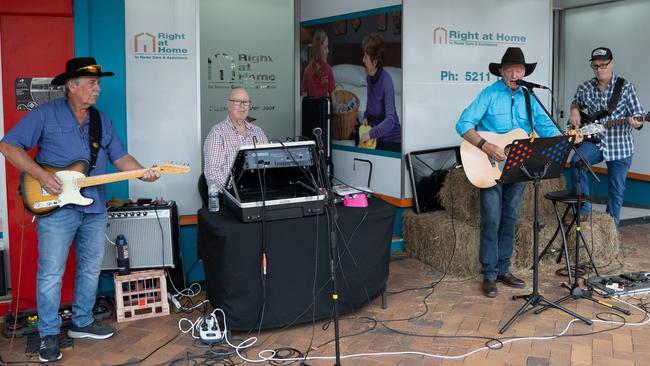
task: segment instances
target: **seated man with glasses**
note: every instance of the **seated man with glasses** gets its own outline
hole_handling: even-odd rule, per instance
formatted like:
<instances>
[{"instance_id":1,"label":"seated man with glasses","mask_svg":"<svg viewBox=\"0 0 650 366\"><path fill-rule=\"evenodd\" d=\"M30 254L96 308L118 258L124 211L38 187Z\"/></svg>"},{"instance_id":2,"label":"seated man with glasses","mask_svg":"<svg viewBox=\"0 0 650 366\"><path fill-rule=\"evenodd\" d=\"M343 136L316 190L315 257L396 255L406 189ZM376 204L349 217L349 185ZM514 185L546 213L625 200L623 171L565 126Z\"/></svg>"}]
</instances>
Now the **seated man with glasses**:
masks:
<instances>
[{"instance_id":1,"label":"seated man with glasses","mask_svg":"<svg viewBox=\"0 0 650 366\"><path fill-rule=\"evenodd\" d=\"M248 115L251 105L251 100L246 90L240 87L232 90L226 102L228 114L224 120L214 126L207 136L203 146L204 160L204 173L208 187L214 183L220 193L224 187L232 165L239 149L243 145L249 145L267 143L268 139L262 129L251 123Z\"/></svg>"},{"instance_id":2,"label":"seated man with glasses","mask_svg":"<svg viewBox=\"0 0 650 366\"><path fill-rule=\"evenodd\" d=\"M605 122L616 119L627 120L624 124L606 129L599 142L585 141L578 146L581 154L590 164L594 164L605 161L607 165L609 182L608 191L607 211L613 218L618 227L620 220L620 213L624 196L626 176L632 162L634 147L632 129L642 129L644 109L637 96L635 88L630 82L618 76L613 73L614 62L611 49L603 47L598 47L591 52L590 66L594 72L595 77L585 82L579 86L572 103L570 121L573 126L580 127L581 121L580 109L591 116L600 115L599 122ZM571 188L575 191L577 182L581 182L581 192L589 195L589 187L587 183L587 172L584 167L578 172L579 157L575 154L571 160ZM585 220L590 212L590 206L587 201L582 207L580 213Z\"/></svg>"}]
</instances>

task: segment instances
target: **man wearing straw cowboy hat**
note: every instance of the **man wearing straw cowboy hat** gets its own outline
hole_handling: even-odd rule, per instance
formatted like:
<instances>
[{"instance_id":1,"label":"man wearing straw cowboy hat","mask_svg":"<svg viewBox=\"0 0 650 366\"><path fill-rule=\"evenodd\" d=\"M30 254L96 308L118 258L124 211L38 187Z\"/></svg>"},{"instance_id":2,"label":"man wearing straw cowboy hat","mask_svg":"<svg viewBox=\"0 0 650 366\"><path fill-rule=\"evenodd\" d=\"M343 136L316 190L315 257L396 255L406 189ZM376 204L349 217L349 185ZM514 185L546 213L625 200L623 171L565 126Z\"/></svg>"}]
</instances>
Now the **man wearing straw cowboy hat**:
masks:
<instances>
[{"instance_id":1,"label":"man wearing straw cowboy hat","mask_svg":"<svg viewBox=\"0 0 650 366\"><path fill-rule=\"evenodd\" d=\"M538 135L545 137L557 135L559 131L534 98L531 98L531 120L529 120L524 91L516 82L534 71L537 63L526 63L523 51L517 47L510 47L505 52L500 63L489 63L489 70L492 74L501 78L483 90L469 106L462 113L456 125L457 132L467 141L495 160L504 161L506 156L502 148L481 137L476 131L485 131L503 134L519 127L531 135L533 128ZM481 288L483 295L492 298L497 296L497 281L514 288L524 288L525 282L510 273L510 260L514 246L515 226L518 220L520 206L525 186L524 182L508 184L498 184L492 187L480 189L480 246L479 257L481 264L481 273L484 278Z\"/></svg>"},{"instance_id":2,"label":"man wearing straw cowboy hat","mask_svg":"<svg viewBox=\"0 0 650 366\"><path fill-rule=\"evenodd\" d=\"M37 107L26 115L0 142L0 151L14 167L36 179L48 194L57 195L62 192L61 180L54 174L38 165L25 151L38 144L37 162L64 167L83 159L91 162L89 176L104 174L108 160L120 171L143 169L142 165L133 157L127 153L117 136L109 116L93 107L100 93L100 77L113 76L113 72L103 72L93 57L83 57L67 60L65 71L52 80L53 85L65 85L66 95ZM38 249L37 295L38 327L41 340L39 358L43 363L62 359L59 343L61 319L58 314L60 300L62 280L70 245L74 241L76 257L74 300L72 308L72 323L67 335L72 338L84 338L103 339L113 336L115 329L94 319L93 314L100 269L104 254L105 232L107 220L103 185L83 188L82 194L94 200L93 204L86 206L70 205L62 207L48 216L42 216L37 219ZM149 168L141 179L150 182L159 178L159 172Z\"/></svg>"}]
</instances>

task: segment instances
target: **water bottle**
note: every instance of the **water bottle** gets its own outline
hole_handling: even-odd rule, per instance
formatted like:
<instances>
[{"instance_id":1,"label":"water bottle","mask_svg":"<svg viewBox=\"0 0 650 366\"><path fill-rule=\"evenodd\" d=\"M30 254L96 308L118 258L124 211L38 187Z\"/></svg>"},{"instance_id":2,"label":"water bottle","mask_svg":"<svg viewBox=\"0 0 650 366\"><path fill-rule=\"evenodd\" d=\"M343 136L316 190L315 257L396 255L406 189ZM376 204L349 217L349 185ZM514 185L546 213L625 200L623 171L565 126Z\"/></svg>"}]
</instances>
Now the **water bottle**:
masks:
<instances>
[{"instance_id":1,"label":"water bottle","mask_svg":"<svg viewBox=\"0 0 650 366\"><path fill-rule=\"evenodd\" d=\"M219 191L217 188L216 184L211 184L208 189L208 208L210 212L217 212L220 210L219 199Z\"/></svg>"},{"instance_id":2,"label":"water bottle","mask_svg":"<svg viewBox=\"0 0 650 366\"><path fill-rule=\"evenodd\" d=\"M118 271L118 275L126 275L130 273L130 264L128 252L128 245L126 241L125 236L121 234L118 234L115 244L116 250L116 255Z\"/></svg>"}]
</instances>

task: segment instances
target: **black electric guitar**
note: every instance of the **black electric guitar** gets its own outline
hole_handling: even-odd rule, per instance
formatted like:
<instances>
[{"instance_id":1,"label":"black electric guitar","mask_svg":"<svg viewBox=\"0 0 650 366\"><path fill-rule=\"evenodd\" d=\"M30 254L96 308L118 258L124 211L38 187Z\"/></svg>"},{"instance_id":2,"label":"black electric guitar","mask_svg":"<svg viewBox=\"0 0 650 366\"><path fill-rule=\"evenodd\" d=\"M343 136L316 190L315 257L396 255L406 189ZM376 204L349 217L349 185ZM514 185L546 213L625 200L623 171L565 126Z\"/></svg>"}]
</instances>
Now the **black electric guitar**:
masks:
<instances>
[{"instance_id":1,"label":"black electric guitar","mask_svg":"<svg viewBox=\"0 0 650 366\"><path fill-rule=\"evenodd\" d=\"M601 119L607 116L608 112L606 111L599 111L590 116L582 111L580 111L581 119L579 132L582 132L585 141L596 143L600 142L600 134L604 133L606 129L607 129L623 125L628 123L628 117L610 120L604 122L600 122ZM645 121L650 121L650 111L644 115L638 117Z\"/></svg>"}]
</instances>

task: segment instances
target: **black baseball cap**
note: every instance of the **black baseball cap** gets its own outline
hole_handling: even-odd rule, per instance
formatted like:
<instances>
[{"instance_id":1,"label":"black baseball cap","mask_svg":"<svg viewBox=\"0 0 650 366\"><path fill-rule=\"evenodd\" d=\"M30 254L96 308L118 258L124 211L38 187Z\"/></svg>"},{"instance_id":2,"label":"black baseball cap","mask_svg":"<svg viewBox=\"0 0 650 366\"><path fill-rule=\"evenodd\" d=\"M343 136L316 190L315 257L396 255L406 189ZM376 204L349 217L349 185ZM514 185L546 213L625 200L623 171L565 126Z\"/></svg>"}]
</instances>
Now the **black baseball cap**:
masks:
<instances>
[{"instance_id":1,"label":"black baseball cap","mask_svg":"<svg viewBox=\"0 0 650 366\"><path fill-rule=\"evenodd\" d=\"M605 47L598 47L591 52L591 56L590 61L599 60L611 60L614 58L610 49Z\"/></svg>"}]
</instances>

